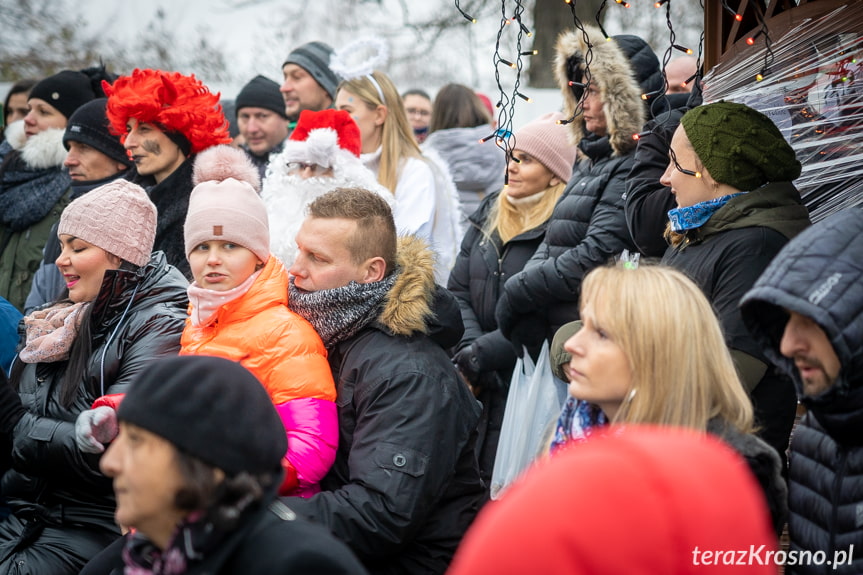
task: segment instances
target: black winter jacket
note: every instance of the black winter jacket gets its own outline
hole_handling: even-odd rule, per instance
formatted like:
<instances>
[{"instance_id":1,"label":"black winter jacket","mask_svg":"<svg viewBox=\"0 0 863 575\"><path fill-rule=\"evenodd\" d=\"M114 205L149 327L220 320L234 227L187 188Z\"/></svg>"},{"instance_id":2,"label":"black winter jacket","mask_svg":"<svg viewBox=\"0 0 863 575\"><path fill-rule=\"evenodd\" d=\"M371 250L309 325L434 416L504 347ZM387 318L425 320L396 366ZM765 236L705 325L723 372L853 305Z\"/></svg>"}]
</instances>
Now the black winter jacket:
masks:
<instances>
[{"instance_id":1,"label":"black winter jacket","mask_svg":"<svg viewBox=\"0 0 863 575\"><path fill-rule=\"evenodd\" d=\"M590 154L577 164L572 176L548 223L544 240L523 271L508 280L505 286L505 303L498 307L498 320L506 334L508 326L529 322L541 327L536 333L542 337L532 342L535 346L544 338L551 341L559 326L579 318L578 305L582 279L591 269L605 264L614 256L632 247L623 212L625 179L631 168L633 159L631 150L622 156L614 156L608 144L608 137L583 140L582 148Z\"/></svg>"},{"instance_id":2,"label":"black winter jacket","mask_svg":"<svg viewBox=\"0 0 863 575\"><path fill-rule=\"evenodd\" d=\"M579 157L567 186L549 221L545 239L523 271L508 280L497 307L496 316L501 332L517 346L526 345L534 352L538 350L543 340L551 341L557 329L564 324L579 318L578 307L582 280L586 274L632 246L624 215L625 180L632 166L635 143L632 136L640 132L646 120L646 108L641 96L661 81L658 60L644 41L634 36L622 36L608 42L599 29L587 26L584 31L567 31L558 38L554 65L555 75L562 92L565 116L577 118L566 126L570 131L570 140L579 147ZM590 76L603 98L603 108L607 121L607 135L599 137L586 131L579 104L581 91L569 83L584 81L586 60L590 62Z\"/></svg>"},{"instance_id":3,"label":"black winter jacket","mask_svg":"<svg viewBox=\"0 0 863 575\"><path fill-rule=\"evenodd\" d=\"M421 259L409 250L400 250L399 262L403 270L388 297L378 320L328 351L337 390L339 421L339 445L334 465L321 483L323 491L308 499L286 498L285 503L299 514L324 525L356 553L371 573L444 573L462 537L485 499L474 450L480 407L458 375L445 350L457 344L462 333L458 307L448 291L434 286L433 267L417 271L407 264ZM438 330L431 323L442 325Z\"/></svg>"},{"instance_id":4,"label":"black winter jacket","mask_svg":"<svg viewBox=\"0 0 863 575\"><path fill-rule=\"evenodd\" d=\"M510 380L517 356L513 347L497 328L495 309L505 281L522 270L545 236L546 222L515 237L503 245L497 230L488 235L484 230L490 212L499 200L500 191L485 198L469 220L469 227L462 242L460 252L448 279L448 288L458 301L465 330L456 350L468 354L479 375L474 385L479 388L478 398L483 406L477 448L480 471L484 480L490 482Z\"/></svg>"},{"instance_id":5,"label":"black winter jacket","mask_svg":"<svg viewBox=\"0 0 863 575\"><path fill-rule=\"evenodd\" d=\"M796 411L796 396L788 379L771 366L743 323L738 306L743 296L787 241L809 225L808 211L802 204L798 191L788 182L776 182L734 198L714 213L702 227L687 231L682 245L668 248L661 262L684 272L698 284L715 310L742 381L753 401L760 436L784 457Z\"/></svg>"},{"instance_id":6,"label":"black winter jacket","mask_svg":"<svg viewBox=\"0 0 863 575\"><path fill-rule=\"evenodd\" d=\"M68 409L60 404L60 382L67 366L67 361L24 365L18 380L18 390L26 412L12 431L12 469L7 470L2 479L2 492L15 517L29 521L30 525L8 521L0 523L0 573L5 573L14 565L27 565L31 573L76 573L89 557L119 535L113 516L115 504L111 481L100 473L98 466L99 456L82 453L75 444L74 424L79 413L89 408L99 395L124 392L132 379L157 357L177 354L187 308L186 282L179 272L167 264L164 255L157 251L140 273L109 269L90 311L90 322L93 350L72 405ZM43 539L55 541L14 549L21 532L38 532L44 528Z\"/></svg>"},{"instance_id":7,"label":"black winter jacket","mask_svg":"<svg viewBox=\"0 0 863 575\"><path fill-rule=\"evenodd\" d=\"M786 566L786 573L814 574L818 573L857 574L863 572L863 435L863 277L863 212L858 208L848 208L804 231L780 253L743 299L741 306L744 320L766 355L793 379L800 401L809 409L797 425L791 444L789 476L789 532L792 551L824 552L831 561L854 544L853 564ZM804 397L802 381L792 359L781 355L780 343L788 316L786 310L797 312L814 320L825 333L841 364L839 376L831 387L818 395Z\"/></svg>"},{"instance_id":8,"label":"black winter jacket","mask_svg":"<svg viewBox=\"0 0 863 575\"><path fill-rule=\"evenodd\" d=\"M366 571L349 549L320 526L311 524L300 518L290 509L279 501L253 510L227 538L214 549L212 553L187 571L187 575L364 575ZM122 555L125 539L121 538L107 548L85 566L80 575L124 575L124 563Z\"/></svg>"}]
</instances>

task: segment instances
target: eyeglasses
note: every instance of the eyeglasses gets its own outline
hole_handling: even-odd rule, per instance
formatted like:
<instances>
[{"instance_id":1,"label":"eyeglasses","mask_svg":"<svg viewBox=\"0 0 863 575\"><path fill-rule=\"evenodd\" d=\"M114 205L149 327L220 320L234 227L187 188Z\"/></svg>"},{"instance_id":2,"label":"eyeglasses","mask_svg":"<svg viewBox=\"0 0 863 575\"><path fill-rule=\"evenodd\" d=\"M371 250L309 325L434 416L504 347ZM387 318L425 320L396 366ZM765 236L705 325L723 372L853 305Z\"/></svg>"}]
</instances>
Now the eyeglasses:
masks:
<instances>
[{"instance_id":1,"label":"eyeglasses","mask_svg":"<svg viewBox=\"0 0 863 575\"><path fill-rule=\"evenodd\" d=\"M286 165L289 174L293 174L306 171L307 170L311 170L316 177L327 173L332 169L315 163L301 162L288 162Z\"/></svg>"},{"instance_id":2,"label":"eyeglasses","mask_svg":"<svg viewBox=\"0 0 863 575\"><path fill-rule=\"evenodd\" d=\"M429 110L413 108L406 108L406 113L409 115L418 115L424 117L432 115Z\"/></svg>"},{"instance_id":3,"label":"eyeglasses","mask_svg":"<svg viewBox=\"0 0 863 575\"><path fill-rule=\"evenodd\" d=\"M695 171L686 169L681 166L678 162L675 154L672 148L669 147L669 156L670 160L674 165L675 169L682 173L686 175L691 176L698 178L702 177L701 171Z\"/></svg>"}]
</instances>

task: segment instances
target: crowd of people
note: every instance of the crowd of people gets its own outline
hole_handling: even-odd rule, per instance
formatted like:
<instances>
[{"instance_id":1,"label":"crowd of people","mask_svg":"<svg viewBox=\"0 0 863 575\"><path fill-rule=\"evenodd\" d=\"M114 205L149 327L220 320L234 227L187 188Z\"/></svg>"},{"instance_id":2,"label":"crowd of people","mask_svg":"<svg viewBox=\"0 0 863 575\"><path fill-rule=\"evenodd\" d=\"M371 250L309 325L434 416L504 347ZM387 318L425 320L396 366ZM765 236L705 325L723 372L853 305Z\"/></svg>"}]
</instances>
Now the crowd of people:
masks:
<instances>
[{"instance_id":1,"label":"crowd of people","mask_svg":"<svg viewBox=\"0 0 863 575\"><path fill-rule=\"evenodd\" d=\"M464 84L446 84L432 97L423 89L400 87L387 75L379 43L365 40L338 50L319 40L298 46L284 60L281 83L262 74L250 79L227 108L196 76L145 68L118 75L102 66L16 83L6 97L0 167L0 573L102 574L263 573L688 573L732 568L718 556L761 546L774 557L748 568L766 574L786 562L786 573L858 573L863 566L860 477L863 472L863 359L863 211L852 207L813 225L795 186L802 164L770 117L734 101L703 103L694 60L683 57L664 68L644 39L586 27L559 35L553 69L564 103L509 133L498 132L489 99ZM499 454L511 382L523 359L550 347L550 362L537 364L567 391L526 471L493 502L489 491ZM345 54L359 48L377 50L365 65L346 65ZM791 546L778 546L786 527Z\"/></svg>"}]
</instances>

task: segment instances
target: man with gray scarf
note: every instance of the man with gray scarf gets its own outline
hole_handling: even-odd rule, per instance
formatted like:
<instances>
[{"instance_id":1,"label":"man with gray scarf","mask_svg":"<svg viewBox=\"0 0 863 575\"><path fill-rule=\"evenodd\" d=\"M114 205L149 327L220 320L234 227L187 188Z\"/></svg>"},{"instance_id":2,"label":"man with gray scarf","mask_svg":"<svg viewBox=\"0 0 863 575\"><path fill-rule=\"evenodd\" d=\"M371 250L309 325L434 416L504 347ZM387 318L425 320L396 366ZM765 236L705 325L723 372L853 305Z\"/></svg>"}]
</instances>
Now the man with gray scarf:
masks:
<instances>
[{"instance_id":1,"label":"man with gray scarf","mask_svg":"<svg viewBox=\"0 0 863 575\"><path fill-rule=\"evenodd\" d=\"M456 372L445 350L458 342L463 329L457 304L448 291L435 285L433 252L421 240L411 237L397 238L390 206L378 194L359 188L338 188L314 200L296 238L298 252L290 271L290 307L315 326L326 345L338 393L339 447L333 467L321 483L323 491L308 499L288 498L282 500L294 511L328 527L336 536L347 543L372 573L444 573L462 536L485 499L474 450L480 407Z\"/></svg>"}]
</instances>

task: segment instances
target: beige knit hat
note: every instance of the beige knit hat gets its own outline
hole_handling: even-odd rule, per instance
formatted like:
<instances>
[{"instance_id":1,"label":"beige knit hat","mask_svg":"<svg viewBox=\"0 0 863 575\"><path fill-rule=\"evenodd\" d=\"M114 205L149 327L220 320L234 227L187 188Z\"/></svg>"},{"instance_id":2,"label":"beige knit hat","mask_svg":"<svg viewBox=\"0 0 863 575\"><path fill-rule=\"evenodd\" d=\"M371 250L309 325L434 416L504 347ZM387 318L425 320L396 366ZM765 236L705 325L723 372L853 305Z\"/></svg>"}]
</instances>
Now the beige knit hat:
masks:
<instances>
[{"instance_id":1,"label":"beige knit hat","mask_svg":"<svg viewBox=\"0 0 863 575\"><path fill-rule=\"evenodd\" d=\"M541 116L527 124L515 132L513 145L515 149L526 153L535 158L566 184L571 176L576 156L576 147L570 143L568 130L565 125L558 124L558 120L565 120L564 115L556 111Z\"/></svg>"},{"instance_id":2,"label":"beige knit hat","mask_svg":"<svg viewBox=\"0 0 863 575\"><path fill-rule=\"evenodd\" d=\"M203 242L213 240L228 241L249 249L265 264L270 255L268 218L265 206L263 202L250 184L231 178L221 181L207 181L197 185L192 192L184 228L185 249L188 256L194 248Z\"/></svg>"},{"instance_id":3,"label":"beige knit hat","mask_svg":"<svg viewBox=\"0 0 863 575\"><path fill-rule=\"evenodd\" d=\"M81 239L139 267L146 265L150 259L156 233L157 217L157 210L142 187L123 179L118 179L94 189L70 203L62 213L58 229L58 235L67 234Z\"/></svg>"}]
</instances>

